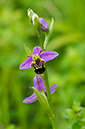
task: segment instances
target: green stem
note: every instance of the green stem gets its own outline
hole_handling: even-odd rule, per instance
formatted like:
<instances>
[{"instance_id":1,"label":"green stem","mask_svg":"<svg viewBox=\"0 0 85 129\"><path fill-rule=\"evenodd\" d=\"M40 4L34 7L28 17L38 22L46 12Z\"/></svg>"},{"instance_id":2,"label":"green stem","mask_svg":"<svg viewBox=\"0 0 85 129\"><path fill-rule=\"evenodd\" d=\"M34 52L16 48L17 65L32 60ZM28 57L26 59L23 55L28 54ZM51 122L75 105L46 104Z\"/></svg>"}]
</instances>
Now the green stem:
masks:
<instances>
[{"instance_id":1,"label":"green stem","mask_svg":"<svg viewBox=\"0 0 85 129\"><path fill-rule=\"evenodd\" d=\"M54 114L53 113L52 117L48 117L50 118L53 129L57 129L57 124L56 123Z\"/></svg>"},{"instance_id":2,"label":"green stem","mask_svg":"<svg viewBox=\"0 0 85 129\"><path fill-rule=\"evenodd\" d=\"M41 39L41 35L39 33L38 36L40 43L41 48L43 49L43 43Z\"/></svg>"},{"instance_id":3,"label":"green stem","mask_svg":"<svg viewBox=\"0 0 85 129\"><path fill-rule=\"evenodd\" d=\"M44 78L46 89L48 101L51 107L51 98L49 85L47 72L47 68L44 73Z\"/></svg>"},{"instance_id":4,"label":"green stem","mask_svg":"<svg viewBox=\"0 0 85 129\"><path fill-rule=\"evenodd\" d=\"M47 73L47 69L46 69L43 75L44 75L44 78L46 89L48 101L52 112L52 110L51 97L49 85L48 77ZM51 112L52 113L48 114L51 121L51 122L53 129L57 129L57 127L54 114ZM43 43L41 39L41 35L39 33L38 36L40 41L40 45L43 50L44 50ZM46 66L46 65L45 64L45 66Z\"/></svg>"},{"instance_id":5,"label":"green stem","mask_svg":"<svg viewBox=\"0 0 85 129\"><path fill-rule=\"evenodd\" d=\"M47 73L47 70L45 70L44 75L44 77L46 89L48 100L48 101L51 107L51 98L49 85ZM41 39L41 35L39 33L38 35L40 42L42 50L43 48L43 44Z\"/></svg>"},{"instance_id":6,"label":"green stem","mask_svg":"<svg viewBox=\"0 0 85 129\"><path fill-rule=\"evenodd\" d=\"M45 70L44 74L44 78L46 89L48 100L51 110L52 112L52 109L51 98L49 84L48 79L47 70ZM53 113L49 113L51 114L48 114L51 121L51 122L53 129L57 129L57 127L54 114Z\"/></svg>"}]
</instances>

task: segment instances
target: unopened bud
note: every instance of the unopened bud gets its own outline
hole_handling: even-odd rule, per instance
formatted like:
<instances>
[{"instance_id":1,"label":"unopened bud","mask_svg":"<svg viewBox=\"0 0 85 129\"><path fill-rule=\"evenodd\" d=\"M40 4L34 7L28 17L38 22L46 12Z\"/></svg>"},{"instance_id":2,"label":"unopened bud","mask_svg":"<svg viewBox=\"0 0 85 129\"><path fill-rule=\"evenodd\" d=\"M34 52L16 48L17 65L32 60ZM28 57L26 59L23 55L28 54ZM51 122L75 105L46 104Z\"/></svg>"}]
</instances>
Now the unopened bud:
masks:
<instances>
[{"instance_id":1,"label":"unopened bud","mask_svg":"<svg viewBox=\"0 0 85 129\"><path fill-rule=\"evenodd\" d=\"M29 18L33 24L36 29L38 33L38 37L40 35L41 27L41 22L39 16L35 13L34 13L32 9L29 8L28 10L28 14Z\"/></svg>"},{"instance_id":2,"label":"unopened bud","mask_svg":"<svg viewBox=\"0 0 85 129\"><path fill-rule=\"evenodd\" d=\"M44 20L46 19L40 18L41 24L41 30L43 31L47 31L49 27L48 23Z\"/></svg>"},{"instance_id":3,"label":"unopened bud","mask_svg":"<svg viewBox=\"0 0 85 129\"><path fill-rule=\"evenodd\" d=\"M33 10L29 8L27 12L28 12L28 16L31 22L33 22L32 18L34 14Z\"/></svg>"},{"instance_id":4,"label":"unopened bud","mask_svg":"<svg viewBox=\"0 0 85 129\"><path fill-rule=\"evenodd\" d=\"M40 19L37 14L34 13L33 17L32 18L33 24L36 28L41 24Z\"/></svg>"}]
</instances>

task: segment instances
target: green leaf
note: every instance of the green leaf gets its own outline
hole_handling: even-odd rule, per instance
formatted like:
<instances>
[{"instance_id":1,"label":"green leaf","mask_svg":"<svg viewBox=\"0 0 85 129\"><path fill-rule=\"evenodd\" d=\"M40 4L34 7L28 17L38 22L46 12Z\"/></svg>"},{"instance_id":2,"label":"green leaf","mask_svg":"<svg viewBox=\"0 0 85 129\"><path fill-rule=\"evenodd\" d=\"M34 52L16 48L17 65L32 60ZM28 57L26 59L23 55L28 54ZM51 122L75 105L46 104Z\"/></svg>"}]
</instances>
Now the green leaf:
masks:
<instances>
[{"instance_id":1,"label":"green leaf","mask_svg":"<svg viewBox=\"0 0 85 129\"><path fill-rule=\"evenodd\" d=\"M81 115L83 118L85 122L85 108L82 107Z\"/></svg>"},{"instance_id":2,"label":"green leaf","mask_svg":"<svg viewBox=\"0 0 85 129\"><path fill-rule=\"evenodd\" d=\"M63 114L65 118L71 119L74 115L74 114L72 109L68 109L63 113L65 114Z\"/></svg>"},{"instance_id":3,"label":"green leaf","mask_svg":"<svg viewBox=\"0 0 85 129\"><path fill-rule=\"evenodd\" d=\"M28 56L32 55L32 54L31 50L27 47L25 43L24 44L24 48Z\"/></svg>"},{"instance_id":4,"label":"green leaf","mask_svg":"<svg viewBox=\"0 0 85 129\"><path fill-rule=\"evenodd\" d=\"M81 108L80 107L80 100L79 102L78 98L75 98L73 102L73 103L72 107L74 111L78 112Z\"/></svg>"},{"instance_id":5,"label":"green leaf","mask_svg":"<svg viewBox=\"0 0 85 129\"><path fill-rule=\"evenodd\" d=\"M79 107L80 106L80 102L78 98L75 98L73 102L73 106L74 105Z\"/></svg>"},{"instance_id":6,"label":"green leaf","mask_svg":"<svg viewBox=\"0 0 85 129\"><path fill-rule=\"evenodd\" d=\"M44 45L44 51L46 48L48 43L53 31L54 21L54 19L52 18L49 30L46 32L44 44L43 47Z\"/></svg>"},{"instance_id":7,"label":"green leaf","mask_svg":"<svg viewBox=\"0 0 85 129\"><path fill-rule=\"evenodd\" d=\"M74 123L72 127L72 129L81 129L82 125L83 127L83 122L82 121L78 121Z\"/></svg>"},{"instance_id":8,"label":"green leaf","mask_svg":"<svg viewBox=\"0 0 85 129\"><path fill-rule=\"evenodd\" d=\"M34 86L33 89L38 99L38 100L42 106L48 114L50 118L54 115L53 114L48 102L47 98L43 90L38 91Z\"/></svg>"},{"instance_id":9,"label":"green leaf","mask_svg":"<svg viewBox=\"0 0 85 129\"><path fill-rule=\"evenodd\" d=\"M49 32L51 37L52 32L53 32L54 20L55 19L51 18L51 22Z\"/></svg>"}]
</instances>

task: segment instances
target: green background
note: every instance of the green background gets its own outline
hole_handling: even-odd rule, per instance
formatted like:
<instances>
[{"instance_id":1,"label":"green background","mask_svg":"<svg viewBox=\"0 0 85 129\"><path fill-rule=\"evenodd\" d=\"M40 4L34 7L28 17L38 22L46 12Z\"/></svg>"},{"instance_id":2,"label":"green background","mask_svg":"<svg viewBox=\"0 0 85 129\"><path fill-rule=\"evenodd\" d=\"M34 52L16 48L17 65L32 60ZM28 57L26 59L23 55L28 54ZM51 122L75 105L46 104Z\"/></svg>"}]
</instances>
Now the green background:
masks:
<instances>
[{"instance_id":1,"label":"green background","mask_svg":"<svg viewBox=\"0 0 85 129\"><path fill-rule=\"evenodd\" d=\"M58 52L59 56L53 60L47 63L47 69L49 80L50 86L54 84L58 85L56 92L52 95L52 99L53 109L56 117L56 121L59 129L70 129L69 122L65 119L63 115L64 111L72 105L73 101L77 96L81 103L81 106L85 107L85 90L84 79L85 75L84 71L85 43L85 1L83 0L25 0L0 0L0 129L5 129L3 128L10 129L52 129L50 121L46 113L39 103L38 101L30 104L24 104L23 99L29 96L33 93L33 89L29 89L29 86L33 86L33 78L35 75L33 68L25 70L20 70L19 65L25 60L27 55L24 49L23 44L24 42L32 51L35 46L38 46L40 43L36 31L34 27L31 23L27 15L27 9L30 8L41 17L43 17L48 23L50 26L51 18L52 16L55 20L54 25L54 30L51 38L48 45L47 50L53 50ZM44 34L42 31L42 39L44 42Z\"/></svg>"}]
</instances>

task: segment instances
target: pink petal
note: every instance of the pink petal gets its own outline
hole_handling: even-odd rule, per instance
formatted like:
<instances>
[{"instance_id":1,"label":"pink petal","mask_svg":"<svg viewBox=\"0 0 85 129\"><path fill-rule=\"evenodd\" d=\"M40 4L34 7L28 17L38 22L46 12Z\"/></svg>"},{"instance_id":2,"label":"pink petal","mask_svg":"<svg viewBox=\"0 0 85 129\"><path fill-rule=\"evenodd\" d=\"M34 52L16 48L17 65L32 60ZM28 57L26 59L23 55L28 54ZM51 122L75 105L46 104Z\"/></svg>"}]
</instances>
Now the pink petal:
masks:
<instances>
[{"instance_id":1,"label":"pink petal","mask_svg":"<svg viewBox=\"0 0 85 129\"><path fill-rule=\"evenodd\" d=\"M45 51L40 53L40 57L46 61L46 62L50 60L52 60L59 55L57 52L53 51Z\"/></svg>"},{"instance_id":2,"label":"pink petal","mask_svg":"<svg viewBox=\"0 0 85 129\"><path fill-rule=\"evenodd\" d=\"M25 98L23 101L23 103L31 103L37 100L37 98L34 92L30 97Z\"/></svg>"},{"instance_id":3,"label":"pink petal","mask_svg":"<svg viewBox=\"0 0 85 129\"><path fill-rule=\"evenodd\" d=\"M33 54L38 54L42 51L41 47L37 46L35 47L34 47L32 55Z\"/></svg>"},{"instance_id":4,"label":"pink petal","mask_svg":"<svg viewBox=\"0 0 85 129\"><path fill-rule=\"evenodd\" d=\"M41 18L40 17L41 25L41 30L43 31L47 31L49 26L48 25L48 24L45 19ZM43 26L42 27L42 25L43 25Z\"/></svg>"},{"instance_id":5,"label":"pink petal","mask_svg":"<svg viewBox=\"0 0 85 129\"><path fill-rule=\"evenodd\" d=\"M55 84L52 86L50 86L50 92L51 94L54 93L57 87L57 85Z\"/></svg>"},{"instance_id":6,"label":"pink petal","mask_svg":"<svg viewBox=\"0 0 85 129\"><path fill-rule=\"evenodd\" d=\"M44 82L40 76L36 75L34 78L34 87L38 90L44 89L42 90L46 91L46 89L44 85Z\"/></svg>"},{"instance_id":7,"label":"pink petal","mask_svg":"<svg viewBox=\"0 0 85 129\"><path fill-rule=\"evenodd\" d=\"M22 69L26 69L31 68L32 58L33 57L29 57L28 59L21 63L20 67L18 68Z\"/></svg>"}]
</instances>

